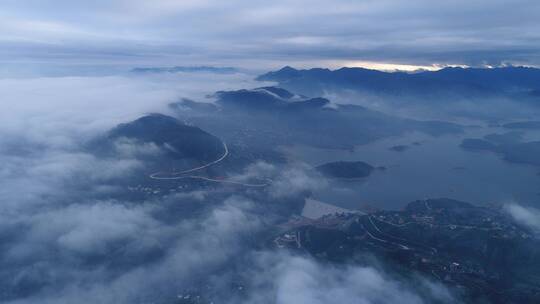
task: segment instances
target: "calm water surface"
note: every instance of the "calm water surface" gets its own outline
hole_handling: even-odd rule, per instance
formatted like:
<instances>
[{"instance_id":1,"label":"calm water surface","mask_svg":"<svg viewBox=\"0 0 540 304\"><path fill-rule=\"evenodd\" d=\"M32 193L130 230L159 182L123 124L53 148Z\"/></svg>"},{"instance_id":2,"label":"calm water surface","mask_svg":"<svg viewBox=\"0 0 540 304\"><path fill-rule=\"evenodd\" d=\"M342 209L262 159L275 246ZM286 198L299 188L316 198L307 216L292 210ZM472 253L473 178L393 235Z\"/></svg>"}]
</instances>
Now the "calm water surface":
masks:
<instances>
[{"instance_id":1,"label":"calm water surface","mask_svg":"<svg viewBox=\"0 0 540 304\"><path fill-rule=\"evenodd\" d=\"M527 165L510 163L502 159L500 155L488 152L470 152L459 147L463 138L478 138L491 133L504 133L509 131L499 128L478 128L468 130L465 134L436 137L418 133L411 133L401 137L388 138L366 145L359 146L353 151L322 149L303 146L295 146L282 148L291 160L302 161L314 166L332 161L345 160L354 161L358 160L367 162L374 166L385 166L386 170L377 170L367 179L356 181L344 181L332 180L330 186L315 193L315 198L345 208L364 208L368 206L385 209L399 209L409 202L418 199L444 197L466 201L480 205L494 203L518 202L529 205L540 206L540 168ZM540 133L527 132L525 140L540 140ZM406 145L410 147L401 153L388 149L396 145Z\"/></svg>"}]
</instances>

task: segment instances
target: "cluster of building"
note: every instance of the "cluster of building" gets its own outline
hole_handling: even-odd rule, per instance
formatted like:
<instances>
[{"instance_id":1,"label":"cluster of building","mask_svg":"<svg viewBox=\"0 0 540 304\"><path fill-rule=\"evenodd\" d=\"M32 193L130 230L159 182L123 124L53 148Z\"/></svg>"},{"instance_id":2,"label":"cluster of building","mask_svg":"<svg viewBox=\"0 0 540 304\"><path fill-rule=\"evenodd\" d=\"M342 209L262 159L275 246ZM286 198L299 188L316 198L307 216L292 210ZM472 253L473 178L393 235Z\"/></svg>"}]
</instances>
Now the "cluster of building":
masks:
<instances>
[{"instance_id":1,"label":"cluster of building","mask_svg":"<svg viewBox=\"0 0 540 304\"><path fill-rule=\"evenodd\" d=\"M274 244L275 244L277 248L301 248L300 236L300 232L298 231L294 231L296 232L283 233L285 234L280 235L274 239Z\"/></svg>"},{"instance_id":2,"label":"cluster of building","mask_svg":"<svg viewBox=\"0 0 540 304\"><path fill-rule=\"evenodd\" d=\"M141 185L140 184L136 186L129 186L127 187L128 191L133 192L139 192L151 195L158 195L165 192L182 192L188 190L189 186L187 185L181 185L171 188L164 189L159 187L153 187Z\"/></svg>"}]
</instances>

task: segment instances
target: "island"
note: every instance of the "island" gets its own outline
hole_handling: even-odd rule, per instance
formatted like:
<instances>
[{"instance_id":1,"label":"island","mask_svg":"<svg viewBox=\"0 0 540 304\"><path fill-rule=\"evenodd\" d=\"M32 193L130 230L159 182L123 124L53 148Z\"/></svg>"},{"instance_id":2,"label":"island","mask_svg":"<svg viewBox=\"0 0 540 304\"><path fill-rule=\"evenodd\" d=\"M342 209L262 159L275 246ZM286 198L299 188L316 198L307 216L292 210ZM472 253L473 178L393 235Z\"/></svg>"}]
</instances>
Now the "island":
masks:
<instances>
[{"instance_id":1,"label":"island","mask_svg":"<svg viewBox=\"0 0 540 304\"><path fill-rule=\"evenodd\" d=\"M390 147L389 150L397 152L403 152L409 148L409 146L405 145L397 145Z\"/></svg>"},{"instance_id":2,"label":"island","mask_svg":"<svg viewBox=\"0 0 540 304\"><path fill-rule=\"evenodd\" d=\"M503 127L509 129L527 129L536 130L540 129L540 121L519 121L521 122L516 122L504 124Z\"/></svg>"},{"instance_id":3,"label":"island","mask_svg":"<svg viewBox=\"0 0 540 304\"><path fill-rule=\"evenodd\" d=\"M368 177L372 173L375 168L369 164L361 161L338 161L324 164L316 167L316 169L326 177L346 179L350 179L363 178Z\"/></svg>"}]
</instances>

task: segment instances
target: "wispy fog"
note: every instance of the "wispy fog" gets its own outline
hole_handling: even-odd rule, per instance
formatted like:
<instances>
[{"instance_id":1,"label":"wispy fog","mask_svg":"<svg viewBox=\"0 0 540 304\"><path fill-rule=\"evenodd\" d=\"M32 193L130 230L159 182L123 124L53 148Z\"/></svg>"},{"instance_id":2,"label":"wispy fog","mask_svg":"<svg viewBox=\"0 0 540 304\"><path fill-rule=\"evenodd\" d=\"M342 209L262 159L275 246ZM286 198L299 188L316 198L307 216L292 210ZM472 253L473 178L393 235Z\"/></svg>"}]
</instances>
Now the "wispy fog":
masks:
<instances>
[{"instance_id":1,"label":"wispy fog","mask_svg":"<svg viewBox=\"0 0 540 304\"><path fill-rule=\"evenodd\" d=\"M210 289L212 298L221 298L223 303L325 303L357 298L363 303L378 303L384 300L399 301L406 303L427 303L426 298L451 303L452 298L446 289L419 278L419 285L409 284L379 268L356 266L341 268L323 265L310 258L268 251L253 244L273 217L261 213L259 200L271 201L276 204L286 204L289 199L301 192L323 187L326 183L306 167L298 165L282 172L272 165L259 163L247 168L242 177L272 175L277 181L267 193L268 197L243 195L223 195L213 190L186 192L137 201L106 197L121 190L109 185L108 181L131 177L144 164L135 156L139 153L160 153L155 146L133 147L129 141L118 142L116 158L102 158L84 150L85 143L119 123L126 122L149 112L167 112L167 104L183 97L202 99L212 91L254 86L246 75L197 75L155 75L147 77L121 76L14 79L0 79L0 93L4 110L0 115L0 218L0 267L1 295L3 303L143 303L173 300L188 295L196 296ZM204 207L198 215L188 217L177 209L189 204Z\"/></svg>"},{"instance_id":2,"label":"wispy fog","mask_svg":"<svg viewBox=\"0 0 540 304\"><path fill-rule=\"evenodd\" d=\"M537 231L540 231L540 212L537 208L529 207L525 207L515 203L513 204L508 204L504 206L506 210L516 221Z\"/></svg>"}]
</instances>

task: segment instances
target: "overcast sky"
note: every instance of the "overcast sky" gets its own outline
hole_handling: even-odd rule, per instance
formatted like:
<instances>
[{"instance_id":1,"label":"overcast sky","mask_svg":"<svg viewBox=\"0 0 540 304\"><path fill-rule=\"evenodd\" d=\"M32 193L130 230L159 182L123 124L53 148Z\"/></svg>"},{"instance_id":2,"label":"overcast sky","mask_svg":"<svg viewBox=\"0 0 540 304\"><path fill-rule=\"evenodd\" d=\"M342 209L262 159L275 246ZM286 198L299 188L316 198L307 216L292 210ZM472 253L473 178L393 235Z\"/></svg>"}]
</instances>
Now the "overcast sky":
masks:
<instances>
[{"instance_id":1,"label":"overcast sky","mask_svg":"<svg viewBox=\"0 0 540 304\"><path fill-rule=\"evenodd\" d=\"M260 68L277 67L287 64L299 66L329 66L352 65L370 62L428 66L438 64L494 65L504 63L540 65L540 2L536 0L465 0L443 1L421 0L336 0L332 1L312 0L286 0L267 1L245 0L105 0L83 1L61 0L2 0L0 4L0 62L4 71L57 65L118 66L181 65L208 64Z\"/></svg>"}]
</instances>

